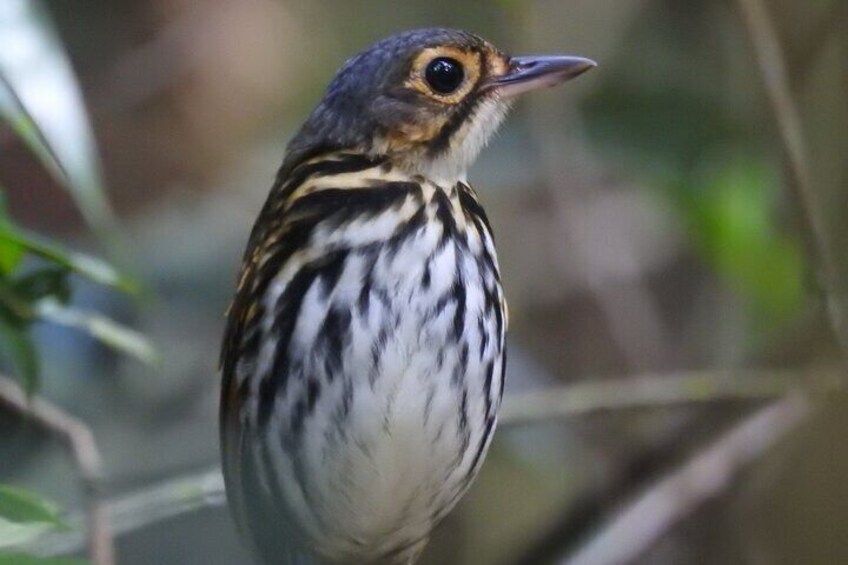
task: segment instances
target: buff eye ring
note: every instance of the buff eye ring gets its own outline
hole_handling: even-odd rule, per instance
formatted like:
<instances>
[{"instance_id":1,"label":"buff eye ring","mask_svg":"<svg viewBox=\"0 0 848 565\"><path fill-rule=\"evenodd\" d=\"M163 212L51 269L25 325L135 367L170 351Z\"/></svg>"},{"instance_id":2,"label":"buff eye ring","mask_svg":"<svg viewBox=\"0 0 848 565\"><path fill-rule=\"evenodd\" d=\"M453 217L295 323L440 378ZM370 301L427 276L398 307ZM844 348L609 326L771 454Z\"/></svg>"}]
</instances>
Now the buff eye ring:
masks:
<instances>
[{"instance_id":1,"label":"buff eye ring","mask_svg":"<svg viewBox=\"0 0 848 565\"><path fill-rule=\"evenodd\" d=\"M446 57L439 57L432 60L427 66L424 75L428 86L435 92L442 95L447 95L452 93L460 87L465 77L465 73L461 63L452 58Z\"/></svg>"}]
</instances>

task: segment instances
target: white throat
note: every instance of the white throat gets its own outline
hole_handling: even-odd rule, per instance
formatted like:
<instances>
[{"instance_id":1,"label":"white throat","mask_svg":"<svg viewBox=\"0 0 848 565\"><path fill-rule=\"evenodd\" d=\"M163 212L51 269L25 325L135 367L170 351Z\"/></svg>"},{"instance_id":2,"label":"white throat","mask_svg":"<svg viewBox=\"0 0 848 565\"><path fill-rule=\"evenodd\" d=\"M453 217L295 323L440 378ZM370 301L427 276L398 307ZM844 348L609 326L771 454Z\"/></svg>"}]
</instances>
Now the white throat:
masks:
<instances>
[{"instance_id":1,"label":"white throat","mask_svg":"<svg viewBox=\"0 0 848 565\"><path fill-rule=\"evenodd\" d=\"M465 182L467 177L467 170L497 130L509 111L509 105L507 101L492 98L481 101L477 106L473 115L468 118L463 126L454 133L448 149L435 158L431 159L424 158L411 165L416 173L442 186L450 186L460 181Z\"/></svg>"}]
</instances>

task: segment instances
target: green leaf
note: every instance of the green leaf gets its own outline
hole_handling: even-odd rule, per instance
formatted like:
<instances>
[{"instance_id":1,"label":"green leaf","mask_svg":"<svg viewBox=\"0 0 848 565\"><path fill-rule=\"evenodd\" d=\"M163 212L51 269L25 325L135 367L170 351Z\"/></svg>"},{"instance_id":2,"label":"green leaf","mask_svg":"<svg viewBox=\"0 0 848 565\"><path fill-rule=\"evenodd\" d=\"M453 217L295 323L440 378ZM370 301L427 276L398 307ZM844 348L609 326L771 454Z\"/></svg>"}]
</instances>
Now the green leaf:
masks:
<instances>
[{"instance_id":1,"label":"green leaf","mask_svg":"<svg viewBox=\"0 0 848 565\"><path fill-rule=\"evenodd\" d=\"M747 159L712 168L709 177L693 183L695 190L677 191L696 246L721 276L730 281L741 295L748 299L755 313L764 321L777 322L788 319L797 312L803 303L804 262L800 246L786 234L780 231L774 219L774 210L780 185L778 175L757 159Z\"/></svg>"},{"instance_id":2,"label":"green leaf","mask_svg":"<svg viewBox=\"0 0 848 565\"><path fill-rule=\"evenodd\" d=\"M19 265L24 255L24 251L19 245L0 238L0 274L7 274L13 272ZM6 205L5 194L0 190L0 234L13 229L13 225L8 213Z\"/></svg>"},{"instance_id":3,"label":"green leaf","mask_svg":"<svg viewBox=\"0 0 848 565\"><path fill-rule=\"evenodd\" d=\"M52 243L46 242L42 238L19 229L14 230L0 230L0 245L17 245L26 251L65 268L100 284L118 289L129 294L137 294L139 290L139 284L131 278L124 275L106 262L86 254L70 251Z\"/></svg>"},{"instance_id":4,"label":"green leaf","mask_svg":"<svg viewBox=\"0 0 848 565\"><path fill-rule=\"evenodd\" d=\"M55 527L65 528L68 526L59 518L59 511L57 506L29 490L9 485L0 484L0 517L14 523L30 523L34 522L50 524Z\"/></svg>"},{"instance_id":5,"label":"green leaf","mask_svg":"<svg viewBox=\"0 0 848 565\"><path fill-rule=\"evenodd\" d=\"M41 162L49 173L62 184L67 183L67 177L54 153L43 136L29 113L2 72L0 70L0 119L8 124L12 130L25 144L29 149Z\"/></svg>"},{"instance_id":6,"label":"green leaf","mask_svg":"<svg viewBox=\"0 0 848 565\"><path fill-rule=\"evenodd\" d=\"M90 565L89 561L81 559L65 558L54 558L40 557L19 553L4 553L0 552L0 565Z\"/></svg>"},{"instance_id":7,"label":"green leaf","mask_svg":"<svg viewBox=\"0 0 848 565\"><path fill-rule=\"evenodd\" d=\"M8 45L15 45L15 49L0 49L0 119L7 121L51 171L63 180L90 226L106 241L115 230L114 215L104 193L101 173L93 136L79 87L73 74L71 66L41 2L29 0L3 0L4 8L0 15L0 35Z\"/></svg>"},{"instance_id":8,"label":"green leaf","mask_svg":"<svg viewBox=\"0 0 848 565\"><path fill-rule=\"evenodd\" d=\"M14 271L19 265L24 255L23 249L5 239L0 238L0 274L8 274Z\"/></svg>"},{"instance_id":9,"label":"green leaf","mask_svg":"<svg viewBox=\"0 0 848 565\"><path fill-rule=\"evenodd\" d=\"M97 313L84 311L69 307L49 298L36 303L36 313L41 319L57 324L78 329L87 333L115 350L135 358L146 364L157 367L161 365L161 357L155 347L141 334Z\"/></svg>"},{"instance_id":10,"label":"green leaf","mask_svg":"<svg viewBox=\"0 0 848 565\"><path fill-rule=\"evenodd\" d=\"M0 356L12 364L14 370L27 394L32 394L37 391L40 379L40 366L36 347L29 332L29 328L4 308L0 308Z\"/></svg>"}]
</instances>

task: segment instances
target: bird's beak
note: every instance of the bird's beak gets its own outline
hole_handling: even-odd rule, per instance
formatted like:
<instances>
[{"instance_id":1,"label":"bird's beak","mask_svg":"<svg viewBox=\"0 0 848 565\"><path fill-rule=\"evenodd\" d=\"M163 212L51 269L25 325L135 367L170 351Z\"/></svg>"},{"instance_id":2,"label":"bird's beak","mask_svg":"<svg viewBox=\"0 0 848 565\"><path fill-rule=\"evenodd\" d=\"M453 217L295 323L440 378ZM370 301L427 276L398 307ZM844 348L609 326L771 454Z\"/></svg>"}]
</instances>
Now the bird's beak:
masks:
<instances>
[{"instance_id":1,"label":"bird's beak","mask_svg":"<svg viewBox=\"0 0 848 565\"><path fill-rule=\"evenodd\" d=\"M555 86L580 75L598 65L593 60L574 56L520 56L510 58L509 69L506 74L491 78L486 85L487 90L496 91L501 98L508 98L526 92L542 88Z\"/></svg>"}]
</instances>

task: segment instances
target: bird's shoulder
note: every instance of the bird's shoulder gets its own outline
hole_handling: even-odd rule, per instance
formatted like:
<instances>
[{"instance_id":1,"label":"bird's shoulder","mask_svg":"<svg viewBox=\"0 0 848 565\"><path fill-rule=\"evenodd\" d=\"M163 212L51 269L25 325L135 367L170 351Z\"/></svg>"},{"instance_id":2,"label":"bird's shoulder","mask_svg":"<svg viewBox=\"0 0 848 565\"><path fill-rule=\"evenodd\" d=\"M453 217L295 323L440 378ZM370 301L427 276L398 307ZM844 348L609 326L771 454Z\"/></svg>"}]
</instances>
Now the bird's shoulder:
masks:
<instances>
[{"instance_id":1,"label":"bird's shoulder","mask_svg":"<svg viewBox=\"0 0 848 565\"><path fill-rule=\"evenodd\" d=\"M359 218L370 217L397 206L409 197L420 198L424 179L394 166L388 158L344 151L329 151L302 160L293 165L284 163L254 224L241 262L236 291L226 314L226 325L220 359L220 368L223 379L222 403L225 407L238 405L237 398L239 386L235 374L239 361L259 346L260 332L254 330L264 313L263 300L272 281L286 266L296 262L304 262L313 235L320 226L327 231L337 230Z\"/></svg>"}]
</instances>

